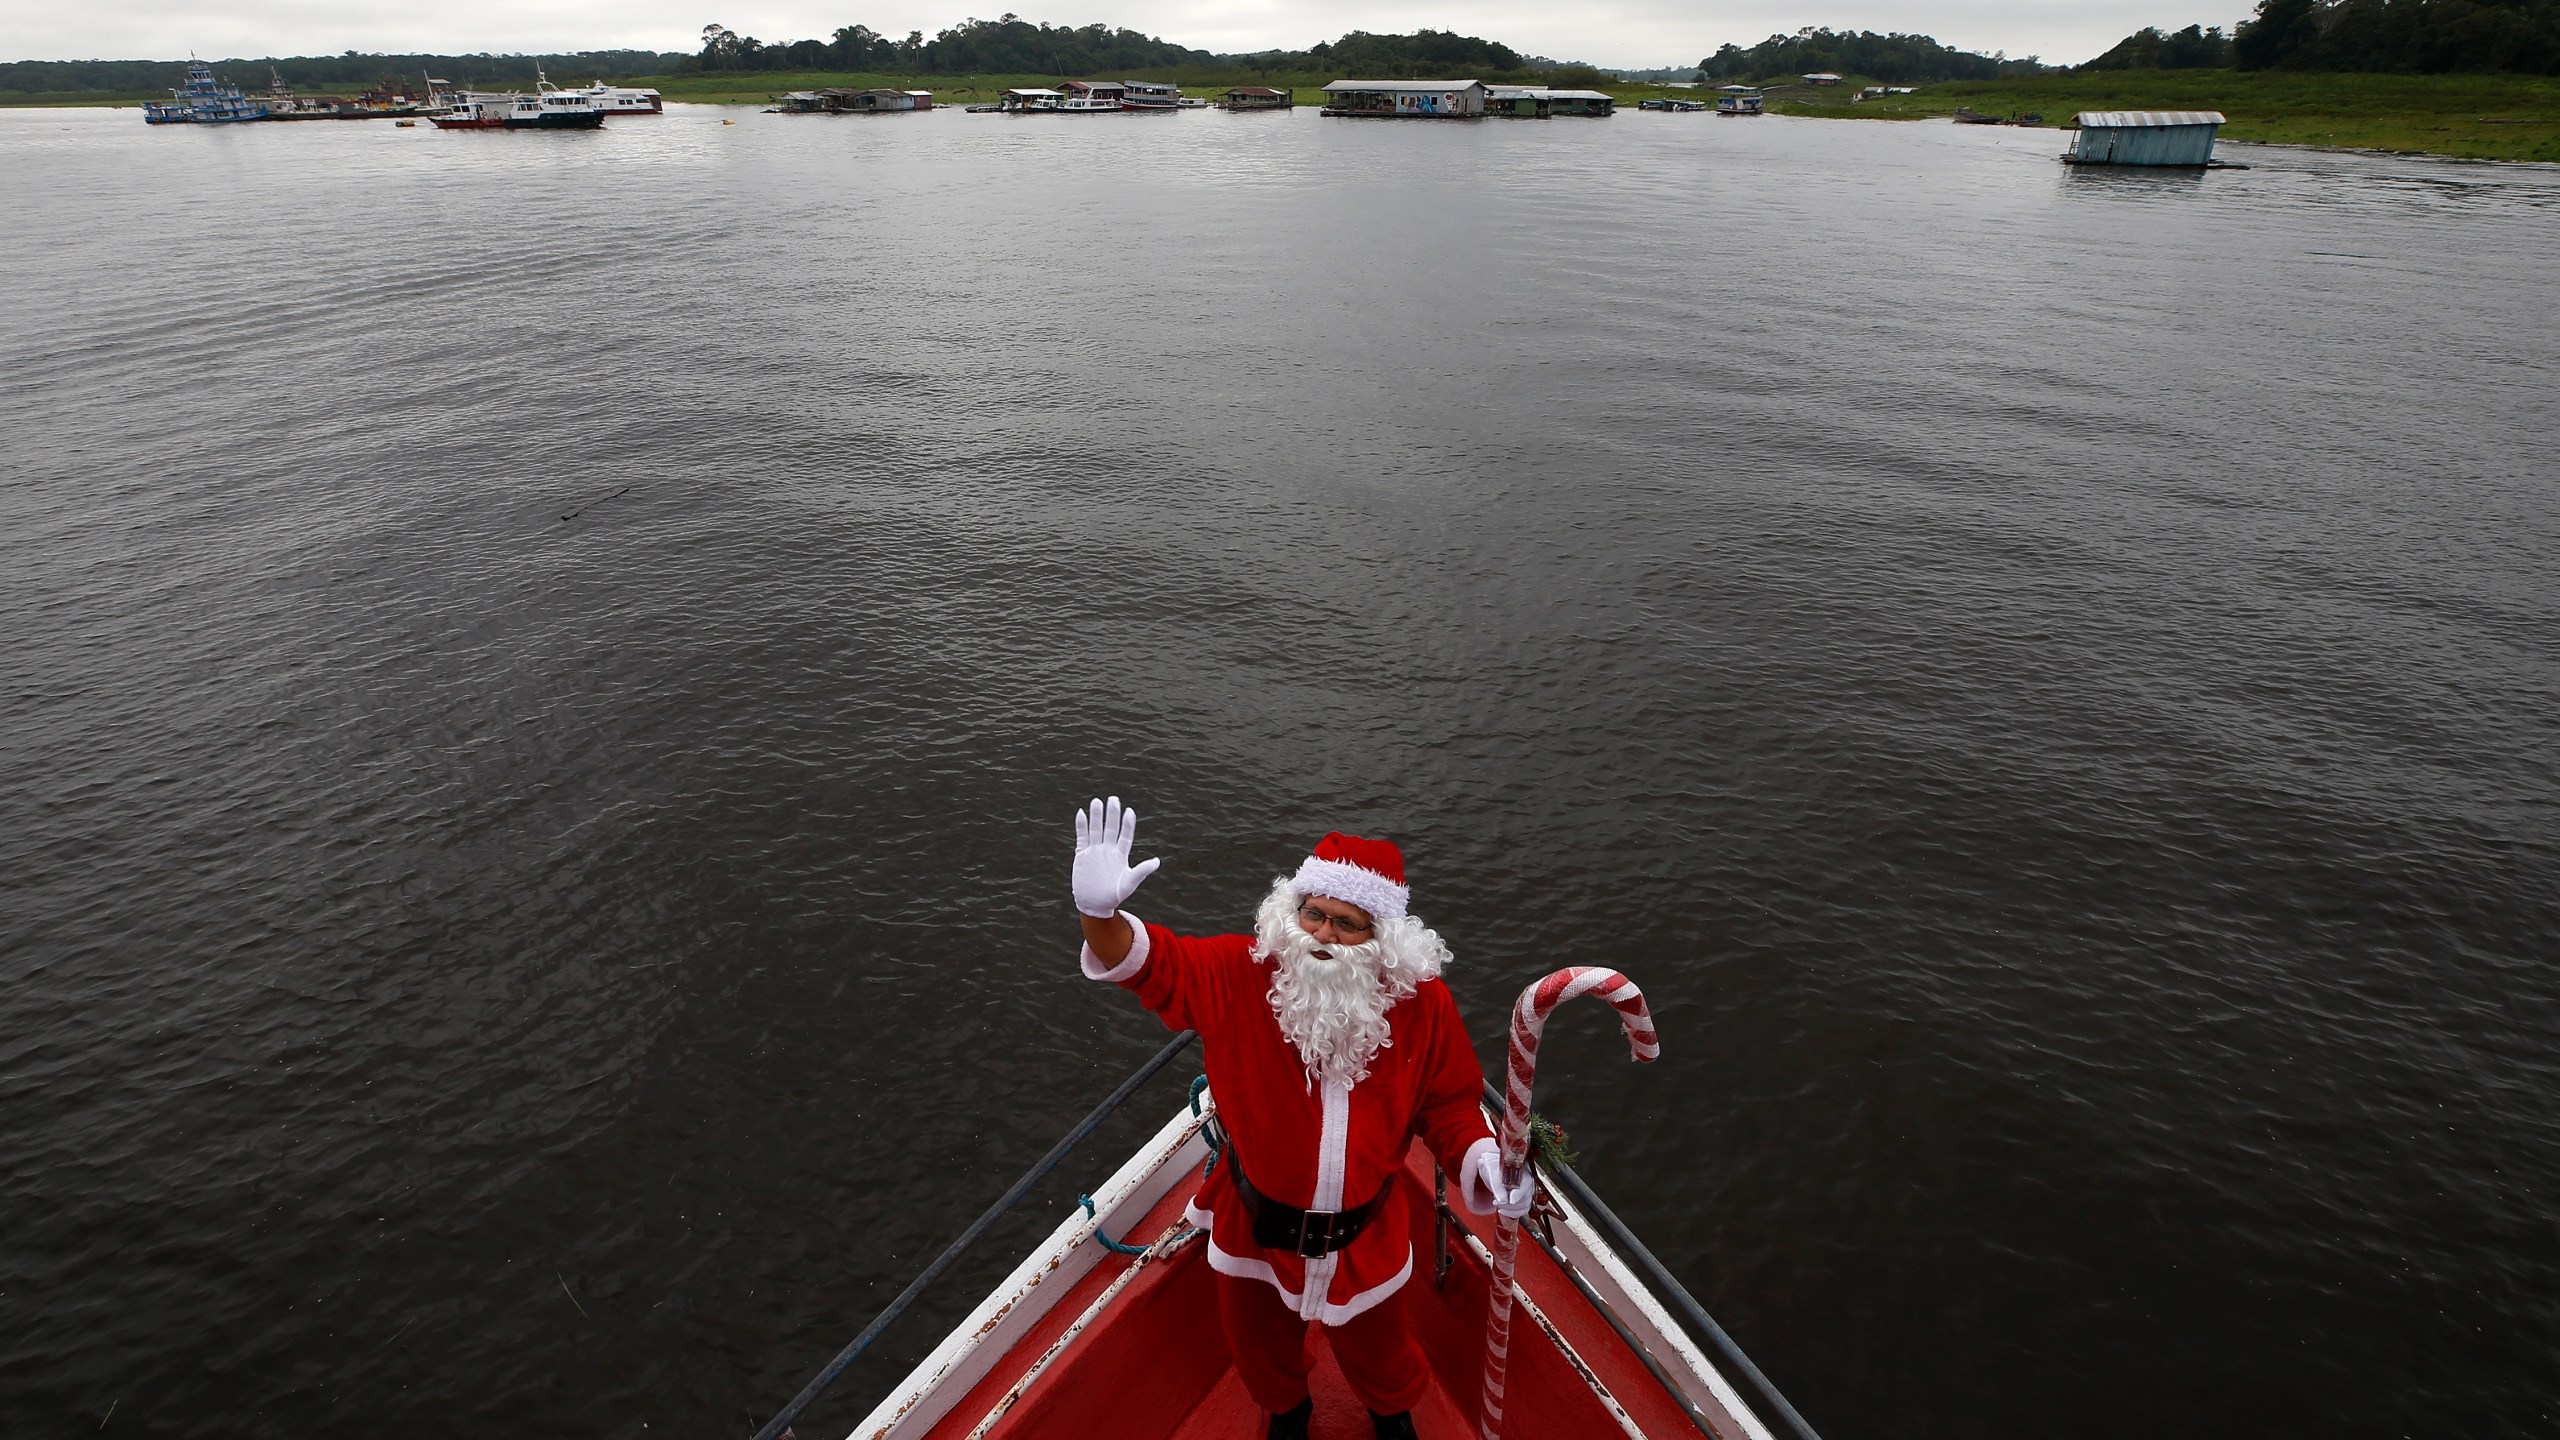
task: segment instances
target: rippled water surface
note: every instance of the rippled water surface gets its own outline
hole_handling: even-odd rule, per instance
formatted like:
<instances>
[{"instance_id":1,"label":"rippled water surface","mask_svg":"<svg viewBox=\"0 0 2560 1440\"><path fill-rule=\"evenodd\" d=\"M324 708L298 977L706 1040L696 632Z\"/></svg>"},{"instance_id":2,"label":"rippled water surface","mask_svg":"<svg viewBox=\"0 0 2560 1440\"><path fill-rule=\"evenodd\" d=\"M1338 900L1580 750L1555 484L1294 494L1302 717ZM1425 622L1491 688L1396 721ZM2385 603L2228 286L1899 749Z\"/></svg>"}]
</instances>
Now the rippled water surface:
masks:
<instances>
[{"instance_id":1,"label":"rippled water surface","mask_svg":"<svg viewBox=\"0 0 2560 1440\"><path fill-rule=\"evenodd\" d=\"M2560 1426L2560 757L2559 170L2234 148L2245 173L2073 173L2051 133L1689 116L1414 127L1219 113L1036 122L957 113L825 121L689 108L589 135L451 134L377 124L147 130L132 112L0 112L0 573L11 623L1 668L0 1429L14 1435L718 1436L761 1420L1162 1035L1125 996L1077 979L1065 890L1070 806L1105 791L1140 805L1150 919L1225 930L1330 827L1399 838L1486 1055L1508 995L1561 961L1621 964L1655 996L1664 1061L1631 1069L1600 1012L1558 1019L1540 1084L1597 1183L1828 1436L2528 1435ZM1178 1097L1164 1081L802 1429L836 1432Z\"/></svg>"}]
</instances>

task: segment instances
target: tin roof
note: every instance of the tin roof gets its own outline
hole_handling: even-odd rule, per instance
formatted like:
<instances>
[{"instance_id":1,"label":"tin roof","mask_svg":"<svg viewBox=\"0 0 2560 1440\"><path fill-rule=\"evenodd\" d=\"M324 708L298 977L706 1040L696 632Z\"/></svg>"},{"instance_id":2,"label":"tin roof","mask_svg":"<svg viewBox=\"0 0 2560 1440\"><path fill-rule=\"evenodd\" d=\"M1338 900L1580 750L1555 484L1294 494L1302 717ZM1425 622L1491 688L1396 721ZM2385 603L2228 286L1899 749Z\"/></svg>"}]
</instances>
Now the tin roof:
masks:
<instances>
[{"instance_id":1,"label":"tin roof","mask_svg":"<svg viewBox=\"0 0 2560 1440\"><path fill-rule=\"evenodd\" d=\"M1236 86L1223 93L1230 95L1258 96L1267 97L1278 96L1287 92L1268 87L1252 86Z\"/></svg>"},{"instance_id":2,"label":"tin roof","mask_svg":"<svg viewBox=\"0 0 2560 1440\"><path fill-rule=\"evenodd\" d=\"M1542 92L1551 99L1610 100L1616 98L1606 93L1593 90L1547 89Z\"/></svg>"},{"instance_id":3,"label":"tin roof","mask_svg":"<svg viewBox=\"0 0 2560 1440\"><path fill-rule=\"evenodd\" d=\"M1471 79L1422 81L1388 81L1342 80L1332 82L1323 87L1327 91L1376 92L1444 92L1482 86L1481 82Z\"/></svg>"},{"instance_id":4,"label":"tin roof","mask_svg":"<svg viewBox=\"0 0 2560 1440\"><path fill-rule=\"evenodd\" d=\"M2227 123L2223 113L2210 111L2109 111L2105 112L2082 112L2075 118L2083 128L2137 128L2209 125L2217 126Z\"/></svg>"}]
</instances>

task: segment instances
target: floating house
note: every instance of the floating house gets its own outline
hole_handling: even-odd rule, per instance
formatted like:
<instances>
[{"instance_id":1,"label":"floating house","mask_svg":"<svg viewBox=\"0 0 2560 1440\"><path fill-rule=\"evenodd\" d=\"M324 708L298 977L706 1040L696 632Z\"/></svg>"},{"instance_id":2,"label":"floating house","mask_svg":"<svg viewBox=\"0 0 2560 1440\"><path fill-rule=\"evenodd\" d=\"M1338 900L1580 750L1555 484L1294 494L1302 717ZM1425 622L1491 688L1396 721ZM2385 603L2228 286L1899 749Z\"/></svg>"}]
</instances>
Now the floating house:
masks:
<instances>
[{"instance_id":1,"label":"floating house","mask_svg":"<svg viewBox=\"0 0 2560 1440\"><path fill-rule=\"evenodd\" d=\"M1257 86L1237 86L1224 92L1222 103L1224 108L1235 110L1253 110L1293 108L1294 96L1291 91Z\"/></svg>"},{"instance_id":2,"label":"floating house","mask_svg":"<svg viewBox=\"0 0 2560 1440\"><path fill-rule=\"evenodd\" d=\"M1838 74L1829 72L1802 74L1799 78L1807 84L1817 86L1836 86L1842 84L1844 77Z\"/></svg>"},{"instance_id":3,"label":"floating house","mask_svg":"<svg viewBox=\"0 0 2560 1440\"><path fill-rule=\"evenodd\" d=\"M1721 116L1756 116L1764 113L1764 97L1759 91L1746 91L1742 93L1729 93L1720 95L1717 102L1717 113Z\"/></svg>"},{"instance_id":4,"label":"floating house","mask_svg":"<svg viewBox=\"0 0 2560 1440\"><path fill-rule=\"evenodd\" d=\"M924 90L906 91L884 88L875 88L852 93L847 98L845 108L849 113L885 113L926 110L934 108L933 92Z\"/></svg>"},{"instance_id":5,"label":"floating house","mask_svg":"<svg viewBox=\"0 0 2560 1440\"><path fill-rule=\"evenodd\" d=\"M1040 87L1021 87L1004 90L1000 93L998 107L1001 111L1016 113L1056 111L1065 98L1059 90Z\"/></svg>"},{"instance_id":6,"label":"floating house","mask_svg":"<svg viewBox=\"0 0 2560 1440\"><path fill-rule=\"evenodd\" d=\"M1324 86L1327 99L1319 114L1329 116L1396 118L1470 118L1484 116L1491 88L1478 80L1394 81L1340 80Z\"/></svg>"},{"instance_id":7,"label":"floating house","mask_svg":"<svg viewBox=\"0 0 2560 1440\"><path fill-rule=\"evenodd\" d=\"M1545 113L1557 116L1606 117L1614 113L1615 97L1601 91L1546 88L1541 91L1546 107Z\"/></svg>"},{"instance_id":8,"label":"floating house","mask_svg":"<svg viewBox=\"0 0 2560 1440\"><path fill-rule=\"evenodd\" d=\"M2122 112L2084 112L2077 116L2079 131L2073 150L2063 157L2074 164L2207 167L2213 164L2213 148L2218 128L2227 121L2223 113L2208 111Z\"/></svg>"},{"instance_id":9,"label":"floating house","mask_svg":"<svg viewBox=\"0 0 2560 1440\"><path fill-rule=\"evenodd\" d=\"M885 88L863 89L828 87L815 90L792 92L776 96L778 114L866 114L929 110L935 105L931 91L905 91Z\"/></svg>"}]
</instances>

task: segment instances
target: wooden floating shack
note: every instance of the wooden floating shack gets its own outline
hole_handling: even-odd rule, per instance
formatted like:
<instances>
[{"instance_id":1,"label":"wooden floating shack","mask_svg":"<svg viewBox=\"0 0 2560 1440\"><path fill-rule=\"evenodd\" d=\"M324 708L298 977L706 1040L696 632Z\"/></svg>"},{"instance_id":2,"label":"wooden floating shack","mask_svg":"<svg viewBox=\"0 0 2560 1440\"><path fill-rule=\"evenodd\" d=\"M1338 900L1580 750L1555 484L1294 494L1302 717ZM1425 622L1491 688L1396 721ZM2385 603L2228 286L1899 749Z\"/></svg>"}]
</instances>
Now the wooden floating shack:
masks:
<instances>
[{"instance_id":1,"label":"wooden floating shack","mask_svg":"<svg viewBox=\"0 0 2560 1440\"><path fill-rule=\"evenodd\" d=\"M1563 90L1540 86L1498 86L1489 88L1486 103L1486 113L1521 118L1549 118L1553 116L1579 116L1604 117L1613 113L1615 98L1603 92L1587 90Z\"/></svg>"},{"instance_id":2,"label":"wooden floating shack","mask_svg":"<svg viewBox=\"0 0 2560 1440\"><path fill-rule=\"evenodd\" d=\"M1291 91L1259 86L1237 86L1224 91L1221 107L1232 110L1257 110L1293 108L1294 96Z\"/></svg>"},{"instance_id":3,"label":"wooden floating shack","mask_svg":"<svg viewBox=\"0 0 2560 1440\"><path fill-rule=\"evenodd\" d=\"M1475 118L1485 114L1490 88L1478 80L1396 81L1340 80L1324 86L1327 99L1319 115L1371 118Z\"/></svg>"},{"instance_id":4,"label":"wooden floating shack","mask_svg":"<svg viewBox=\"0 0 2560 1440\"><path fill-rule=\"evenodd\" d=\"M2115 112L2082 112L2077 118L2079 129L2072 151L2063 156L2067 163L2090 165L2213 167L2214 138L2226 119L2222 113L2209 111Z\"/></svg>"}]
</instances>

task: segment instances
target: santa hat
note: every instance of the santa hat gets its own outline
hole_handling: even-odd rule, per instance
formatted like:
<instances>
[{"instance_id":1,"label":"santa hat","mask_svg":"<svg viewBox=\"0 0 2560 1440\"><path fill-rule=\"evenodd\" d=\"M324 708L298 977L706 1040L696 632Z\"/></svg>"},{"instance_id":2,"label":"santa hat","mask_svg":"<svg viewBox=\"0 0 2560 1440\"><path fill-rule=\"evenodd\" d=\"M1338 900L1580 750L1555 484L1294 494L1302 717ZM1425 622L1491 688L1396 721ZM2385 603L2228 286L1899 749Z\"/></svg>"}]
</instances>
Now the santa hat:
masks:
<instances>
[{"instance_id":1,"label":"santa hat","mask_svg":"<svg viewBox=\"0 0 2560 1440\"><path fill-rule=\"evenodd\" d=\"M1400 850L1392 842L1349 836L1336 832L1324 836L1291 882L1299 896L1319 895L1353 904L1368 912L1374 920L1382 922L1405 917L1410 897Z\"/></svg>"}]
</instances>

